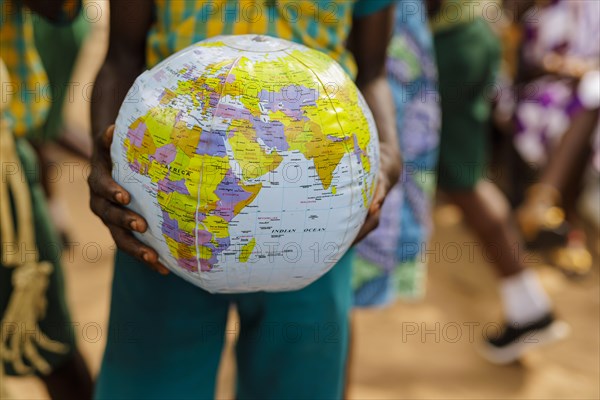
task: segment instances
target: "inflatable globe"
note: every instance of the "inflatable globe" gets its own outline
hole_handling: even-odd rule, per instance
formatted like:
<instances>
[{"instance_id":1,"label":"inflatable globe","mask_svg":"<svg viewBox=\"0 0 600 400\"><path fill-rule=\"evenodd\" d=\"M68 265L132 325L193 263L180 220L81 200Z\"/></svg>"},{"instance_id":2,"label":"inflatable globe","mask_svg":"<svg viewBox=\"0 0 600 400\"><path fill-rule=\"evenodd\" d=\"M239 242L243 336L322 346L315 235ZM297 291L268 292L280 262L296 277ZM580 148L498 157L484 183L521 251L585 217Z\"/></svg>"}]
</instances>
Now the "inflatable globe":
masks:
<instances>
[{"instance_id":1,"label":"inflatable globe","mask_svg":"<svg viewBox=\"0 0 600 400\"><path fill-rule=\"evenodd\" d=\"M378 136L372 115L352 80L333 59L322 53L294 43L266 36L243 35L215 37L182 50L139 76L122 105L118 116L111 150L114 177L132 196L130 208L146 218L149 228L144 234L136 234L141 241L156 249L162 261L173 273L210 292L292 291L306 286L327 272L348 250L364 222L375 187L379 158Z\"/></svg>"}]
</instances>

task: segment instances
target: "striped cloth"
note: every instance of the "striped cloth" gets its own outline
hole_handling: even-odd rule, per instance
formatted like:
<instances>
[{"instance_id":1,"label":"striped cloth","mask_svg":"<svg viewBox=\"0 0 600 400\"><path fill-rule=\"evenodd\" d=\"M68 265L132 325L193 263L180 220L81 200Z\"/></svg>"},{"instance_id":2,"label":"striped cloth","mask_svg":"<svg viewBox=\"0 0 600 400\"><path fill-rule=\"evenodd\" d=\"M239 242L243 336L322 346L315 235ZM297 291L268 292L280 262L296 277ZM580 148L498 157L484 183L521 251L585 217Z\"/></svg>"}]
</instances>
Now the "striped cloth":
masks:
<instances>
[{"instance_id":1,"label":"striped cloth","mask_svg":"<svg viewBox=\"0 0 600 400\"><path fill-rule=\"evenodd\" d=\"M381 10L393 2L392 0L301 1L297 0L216 0L212 1L200 0L155 0L156 20L149 33L147 44L147 65L149 69L170 55L200 40L218 35L229 34L264 34L297 42L326 53L339 62L352 77L356 75L356 65L345 45L352 23L352 18L365 16Z\"/></svg>"}]
</instances>

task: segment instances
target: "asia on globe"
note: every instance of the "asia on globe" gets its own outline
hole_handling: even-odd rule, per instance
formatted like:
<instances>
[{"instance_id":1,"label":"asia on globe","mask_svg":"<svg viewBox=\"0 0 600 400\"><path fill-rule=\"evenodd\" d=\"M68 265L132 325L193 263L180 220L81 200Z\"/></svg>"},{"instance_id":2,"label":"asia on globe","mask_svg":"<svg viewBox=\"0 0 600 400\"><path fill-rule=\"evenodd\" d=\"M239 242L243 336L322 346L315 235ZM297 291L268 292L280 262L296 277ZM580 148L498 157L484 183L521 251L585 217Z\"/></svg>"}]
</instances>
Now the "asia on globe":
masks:
<instances>
[{"instance_id":1,"label":"asia on globe","mask_svg":"<svg viewBox=\"0 0 600 400\"><path fill-rule=\"evenodd\" d=\"M180 51L139 76L122 105L117 120L111 152L114 179L132 194L130 208L144 217L150 226L145 233L135 235L159 253L161 261L174 273L209 292L287 291L300 289L326 273L350 247L365 219L375 187L379 160L378 136L373 117L359 91L350 78L332 58L320 52L295 43L266 36L241 35L213 37Z\"/></svg>"}]
</instances>

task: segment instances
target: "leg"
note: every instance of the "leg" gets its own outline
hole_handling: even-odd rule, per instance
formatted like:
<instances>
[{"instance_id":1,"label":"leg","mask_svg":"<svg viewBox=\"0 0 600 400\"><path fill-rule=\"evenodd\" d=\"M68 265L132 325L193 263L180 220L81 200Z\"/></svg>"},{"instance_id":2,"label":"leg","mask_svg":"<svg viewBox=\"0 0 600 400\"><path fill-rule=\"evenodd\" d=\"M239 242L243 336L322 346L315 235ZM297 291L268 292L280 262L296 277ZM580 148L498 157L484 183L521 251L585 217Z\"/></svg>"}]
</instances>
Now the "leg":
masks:
<instances>
[{"instance_id":1,"label":"leg","mask_svg":"<svg viewBox=\"0 0 600 400\"><path fill-rule=\"evenodd\" d=\"M594 131L595 126L598 122L599 110L584 110L574 118L570 127L561 140L560 144L554 149L549 158L551 161L544 170L540 179L540 183L546 184L556 188L559 192L563 193L569 189L570 184L575 180L579 180L582 176L589 157L590 140Z\"/></svg>"},{"instance_id":2,"label":"leg","mask_svg":"<svg viewBox=\"0 0 600 400\"><path fill-rule=\"evenodd\" d=\"M92 378L85 361L79 352L75 351L71 358L56 368L48 376L40 376L45 385L51 398L54 399L74 399L87 400L92 398L93 386Z\"/></svg>"},{"instance_id":3,"label":"leg","mask_svg":"<svg viewBox=\"0 0 600 400\"><path fill-rule=\"evenodd\" d=\"M593 264L591 253L587 249L585 233L577 228L579 224L577 213L575 209L585 170L588 166L591 152L590 140L598 123L599 109L582 111L573 118L571 125L562 138L559 145L549 154L549 162L543 171L538 184L531 187L528 191L524 202L517 211L517 219L524 237L530 242L554 249L549 254L551 262L568 274L577 275L584 275L589 272ZM560 233L559 239L554 240L556 233Z\"/></svg>"},{"instance_id":4,"label":"leg","mask_svg":"<svg viewBox=\"0 0 600 400\"><path fill-rule=\"evenodd\" d=\"M451 32L436 35L436 50L439 67L440 93L442 97L442 126L438 182L440 186L448 192L451 200L461 208L469 225L473 227L484 244L498 246L498 259L492 264L502 278L500 286L507 327L499 337L488 340L488 350L484 353L488 359L498 362L508 362L518 358L525 349L521 347L511 347L516 340L533 331L550 329L554 322L549 301L535 274L526 270L514 251L518 236L511 226L507 201L496 186L483 180L483 172L485 168L490 117L490 103L485 94L485 84L493 82L494 70L498 59L497 44L484 22L478 21L456 28ZM452 98L454 88L467 88L473 84L473 90L459 89L459 98ZM519 329L513 329L513 324L519 324Z\"/></svg>"},{"instance_id":5,"label":"leg","mask_svg":"<svg viewBox=\"0 0 600 400\"><path fill-rule=\"evenodd\" d=\"M118 251L116 257L107 345L96 389L96 399L131 398L156 399L175 398L182 399L213 398L217 371L224 341L224 333L229 304L228 297L212 295L173 275L162 276L128 255Z\"/></svg>"},{"instance_id":6,"label":"leg","mask_svg":"<svg viewBox=\"0 0 600 400\"><path fill-rule=\"evenodd\" d=\"M518 242L518 233L511 227L509 207L505 198L493 183L484 181L483 176L487 161L491 104L485 93L486 85L494 82L495 71L499 62L499 54L498 43L484 21L477 21L443 35L437 34L435 43L439 67L440 93L442 97L442 126L439 165L439 185L449 196L451 200L462 209L467 222L477 233L486 246L497 246L499 255L494 267L500 276L505 277L517 274L525 268L513 252ZM458 97L452 96L462 85L472 90L458 90Z\"/></svg>"},{"instance_id":7,"label":"leg","mask_svg":"<svg viewBox=\"0 0 600 400\"><path fill-rule=\"evenodd\" d=\"M477 234L485 246L492 246L497 248L498 256L493 265L499 276L506 277L520 273L525 268L517 252L524 247L519 245L520 240L518 233L511 223L510 209L507 200L494 184L486 181L480 181L472 190L452 191L447 193L452 202L456 204L462 211L467 223Z\"/></svg>"},{"instance_id":8,"label":"leg","mask_svg":"<svg viewBox=\"0 0 600 400\"><path fill-rule=\"evenodd\" d=\"M238 378L238 398L275 399L338 399L343 396L346 359L348 347L348 321L351 304L351 254L346 254L327 274L306 288L292 292L270 293L259 293L240 296L237 302L241 325L241 334L237 346Z\"/></svg>"},{"instance_id":9,"label":"leg","mask_svg":"<svg viewBox=\"0 0 600 400\"><path fill-rule=\"evenodd\" d=\"M581 179L587 167L590 154L590 140L598 123L599 109L593 110L583 110L573 118L571 125L562 138L559 145L549 155L549 162L542 172L539 181L527 194L524 204L519 208L518 215L520 225L526 237L533 237L546 222L546 213L549 208L564 205L567 210L573 206L581 183Z\"/></svg>"}]
</instances>

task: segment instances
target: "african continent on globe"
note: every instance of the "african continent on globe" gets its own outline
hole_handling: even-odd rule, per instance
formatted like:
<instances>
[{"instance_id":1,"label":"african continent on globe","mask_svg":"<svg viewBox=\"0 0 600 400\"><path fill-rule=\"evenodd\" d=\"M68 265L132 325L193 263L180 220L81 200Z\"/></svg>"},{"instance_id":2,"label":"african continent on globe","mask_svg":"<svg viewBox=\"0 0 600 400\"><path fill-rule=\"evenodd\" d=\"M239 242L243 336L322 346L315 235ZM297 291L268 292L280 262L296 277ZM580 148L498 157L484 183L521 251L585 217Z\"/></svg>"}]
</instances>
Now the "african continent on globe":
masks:
<instances>
[{"instance_id":1,"label":"african continent on globe","mask_svg":"<svg viewBox=\"0 0 600 400\"><path fill-rule=\"evenodd\" d=\"M138 77L122 105L117 120L111 152L114 179L132 194L131 208L147 220L149 229L136 236L159 253L161 261L174 273L209 292L289 291L299 289L316 280L331 268L350 247L365 219L375 186L379 162L378 136L372 115L360 93L350 78L336 62L325 54L291 42L266 36L242 35L216 37L198 43L171 56Z\"/></svg>"}]
</instances>

